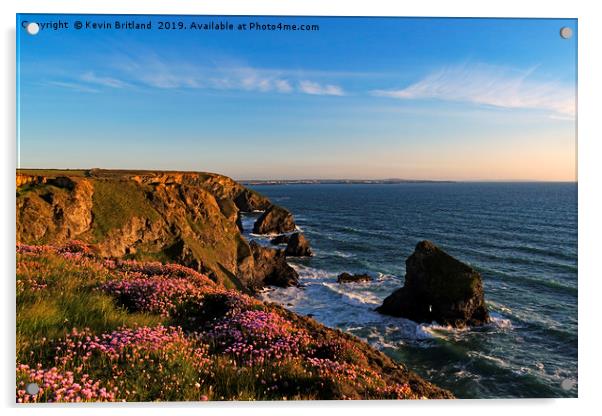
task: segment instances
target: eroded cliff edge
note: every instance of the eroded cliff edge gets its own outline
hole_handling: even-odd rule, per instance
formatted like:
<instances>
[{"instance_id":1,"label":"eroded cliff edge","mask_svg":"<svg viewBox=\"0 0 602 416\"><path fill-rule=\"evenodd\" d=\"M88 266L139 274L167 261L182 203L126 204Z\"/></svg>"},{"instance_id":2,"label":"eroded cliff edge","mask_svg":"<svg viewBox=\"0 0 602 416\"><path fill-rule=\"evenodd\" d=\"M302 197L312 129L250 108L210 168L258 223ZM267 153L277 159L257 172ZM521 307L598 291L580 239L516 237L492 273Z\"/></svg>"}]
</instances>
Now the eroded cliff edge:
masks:
<instances>
[{"instance_id":1,"label":"eroded cliff edge","mask_svg":"<svg viewBox=\"0 0 602 416\"><path fill-rule=\"evenodd\" d=\"M143 171L125 171L92 169L79 171L19 170L16 178L17 192L17 241L26 244L60 244L72 240L79 240L92 245L100 256L107 257L176 262L201 272L227 287L253 291L264 286L265 264L255 265L258 255L241 235L240 212L266 210L274 206L269 199L225 176L211 173Z\"/></svg>"}]
</instances>

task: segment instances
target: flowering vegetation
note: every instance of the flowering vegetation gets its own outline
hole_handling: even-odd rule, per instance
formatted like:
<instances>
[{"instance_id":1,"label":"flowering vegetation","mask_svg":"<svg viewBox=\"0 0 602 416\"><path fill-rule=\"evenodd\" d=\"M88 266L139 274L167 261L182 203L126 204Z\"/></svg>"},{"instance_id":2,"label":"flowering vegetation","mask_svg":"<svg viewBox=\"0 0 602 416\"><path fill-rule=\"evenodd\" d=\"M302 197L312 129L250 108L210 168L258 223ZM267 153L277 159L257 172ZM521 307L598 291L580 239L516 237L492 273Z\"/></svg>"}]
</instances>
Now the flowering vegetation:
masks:
<instances>
[{"instance_id":1,"label":"flowering vegetation","mask_svg":"<svg viewBox=\"0 0 602 416\"><path fill-rule=\"evenodd\" d=\"M159 314L163 316L169 316L174 313L178 305L187 302L200 302L210 287L197 284L200 283L192 279L180 278L172 278L163 275L150 277L139 277L140 273L136 273L136 277L127 279L110 281L101 286L102 290L116 297L123 304L131 310L138 311L144 311Z\"/></svg>"},{"instance_id":2,"label":"flowering vegetation","mask_svg":"<svg viewBox=\"0 0 602 416\"><path fill-rule=\"evenodd\" d=\"M293 359L306 351L312 340L306 331L296 328L292 324L273 312L254 310L249 310L233 314L229 313L206 333L206 337L211 340L216 350L232 356L239 363L244 366L261 365L267 361L274 360L280 361Z\"/></svg>"},{"instance_id":3,"label":"flowering vegetation","mask_svg":"<svg viewBox=\"0 0 602 416\"><path fill-rule=\"evenodd\" d=\"M31 368L25 364L21 364L17 366L17 378L18 382L17 391L17 403L25 403L41 401L52 402L60 401L64 402L99 401L114 401L115 397L115 393L100 386L100 382L91 380L87 374L83 374L79 376L76 383L74 373L70 371L61 374L56 367L46 370L41 368L41 363L35 368ZM25 379L30 383L37 383L39 387L39 392L35 395L27 393Z\"/></svg>"},{"instance_id":4,"label":"flowering vegetation","mask_svg":"<svg viewBox=\"0 0 602 416\"><path fill-rule=\"evenodd\" d=\"M16 401L21 403L42 402L196 400L340 399L450 397L447 393L425 382L356 339L325 327L308 318L302 318L275 305L267 304L240 292L225 289L200 273L179 265L105 259L97 258L92 248L76 241L60 247L17 245L17 369ZM37 383L40 389L36 395L27 393L27 383Z\"/></svg>"}]
</instances>

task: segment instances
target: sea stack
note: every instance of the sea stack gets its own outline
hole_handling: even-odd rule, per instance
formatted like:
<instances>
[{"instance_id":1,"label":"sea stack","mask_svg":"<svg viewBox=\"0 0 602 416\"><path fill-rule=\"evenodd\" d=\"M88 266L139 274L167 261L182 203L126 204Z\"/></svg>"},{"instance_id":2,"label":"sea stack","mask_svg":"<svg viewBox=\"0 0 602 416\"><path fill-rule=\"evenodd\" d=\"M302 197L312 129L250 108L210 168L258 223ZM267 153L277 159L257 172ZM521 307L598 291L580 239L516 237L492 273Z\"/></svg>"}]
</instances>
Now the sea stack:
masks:
<instances>
[{"instance_id":1,"label":"sea stack","mask_svg":"<svg viewBox=\"0 0 602 416\"><path fill-rule=\"evenodd\" d=\"M272 205L258 218L253 227L253 233L258 234L281 234L294 231L296 227L292 214L286 209L276 205Z\"/></svg>"},{"instance_id":2,"label":"sea stack","mask_svg":"<svg viewBox=\"0 0 602 416\"><path fill-rule=\"evenodd\" d=\"M288 240L287 245L285 252L286 256L297 257L305 257L313 255L308 241L302 233L296 232L291 235Z\"/></svg>"},{"instance_id":3,"label":"sea stack","mask_svg":"<svg viewBox=\"0 0 602 416\"><path fill-rule=\"evenodd\" d=\"M482 280L480 273L446 253L429 241L421 241L416 247L414 252L406 261L406 273L404 286L387 297L377 311L384 314L405 318L421 323L427 323L436 322L440 324L460 328L467 326L478 326L489 322L489 315L485 304Z\"/></svg>"}]
</instances>

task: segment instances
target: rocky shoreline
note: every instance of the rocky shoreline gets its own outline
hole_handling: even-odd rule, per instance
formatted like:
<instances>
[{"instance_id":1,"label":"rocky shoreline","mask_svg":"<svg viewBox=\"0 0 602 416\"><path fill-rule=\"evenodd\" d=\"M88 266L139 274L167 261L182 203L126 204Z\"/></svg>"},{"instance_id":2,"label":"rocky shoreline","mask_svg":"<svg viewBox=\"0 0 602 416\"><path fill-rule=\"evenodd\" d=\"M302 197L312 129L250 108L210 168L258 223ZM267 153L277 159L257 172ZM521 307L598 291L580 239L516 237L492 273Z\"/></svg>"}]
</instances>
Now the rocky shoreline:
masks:
<instances>
[{"instance_id":1,"label":"rocky shoreline","mask_svg":"<svg viewBox=\"0 0 602 416\"><path fill-rule=\"evenodd\" d=\"M292 214L284 208L273 204L268 199L224 176L210 173L98 170L100 169L78 171L17 171L17 242L24 244L58 247L76 239L86 246L94 258L143 262L177 263L208 277L218 287L252 295L268 285L284 287L299 285L297 272L285 261L288 256L312 256L310 245L304 235L298 231ZM242 213L263 211L253 226L253 233L278 235L273 247L262 246L253 241L249 242L242 235ZM404 369L398 380L413 380L410 384L418 393L412 397L452 398L451 393L437 388ZM371 371L375 371L382 377L386 368L393 368L389 359L366 344L354 339ZM326 335L329 330L312 320L281 309L278 313L289 321L312 329L312 333ZM350 398L362 398L362 392L358 391ZM331 398L344 398L346 394L338 395L333 393Z\"/></svg>"}]
</instances>

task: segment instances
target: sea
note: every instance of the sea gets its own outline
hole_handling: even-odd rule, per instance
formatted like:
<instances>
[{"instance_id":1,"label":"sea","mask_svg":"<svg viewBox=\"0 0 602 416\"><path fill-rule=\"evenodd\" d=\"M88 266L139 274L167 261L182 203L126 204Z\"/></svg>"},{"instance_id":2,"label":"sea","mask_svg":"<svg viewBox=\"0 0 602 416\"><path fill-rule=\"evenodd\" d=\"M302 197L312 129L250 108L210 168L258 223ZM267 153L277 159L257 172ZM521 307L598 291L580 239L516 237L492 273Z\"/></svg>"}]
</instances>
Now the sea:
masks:
<instances>
[{"instance_id":1,"label":"sea","mask_svg":"<svg viewBox=\"0 0 602 416\"><path fill-rule=\"evenodd\" d=\"M289 258L289 263L298 271L302 287L267 288L259 295L265 300L278 303L299 314L310 315L327 326L341 329L362 339L432 382L451 391L459 398L507 398L576 397L578 390L577 355L578 348L577 183L512 183L435 182L387 184L301 184L255 185L250 186L292 212L299 228L309 240L315 255L310 258ZM420 240L430 240L448 253L478 270L483 276L486 303L494 320L489 325L461 330L382 315L374 311L390 293L404 284L405 260ZM341 272L370 273L374 278L373 282L338 284L335 279ZM249 213L242 218L246 238L269 245L269 238L251 234L252 224L260 213Z\"/></svg>"}]
</instances>

